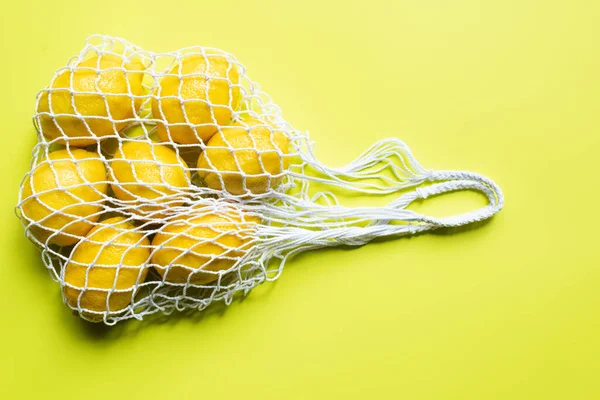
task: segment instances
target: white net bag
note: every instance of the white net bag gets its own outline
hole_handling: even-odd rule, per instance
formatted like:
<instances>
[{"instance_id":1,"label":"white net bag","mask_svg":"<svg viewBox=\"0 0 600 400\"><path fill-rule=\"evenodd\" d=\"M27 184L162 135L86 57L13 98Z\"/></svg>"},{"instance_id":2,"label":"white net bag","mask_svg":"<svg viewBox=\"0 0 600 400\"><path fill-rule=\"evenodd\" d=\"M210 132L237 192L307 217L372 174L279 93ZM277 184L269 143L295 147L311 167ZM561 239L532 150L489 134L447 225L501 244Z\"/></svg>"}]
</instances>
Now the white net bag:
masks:
<instances>
[{"instance_id":1,"label":"white net bag","mask_svg":"<svg viewBox=\"0 0 600 400\"><path fill-rule=\"evenodd\" d=\"M406 145L397 139L381 140L344 168L327 168L314 157L308 136L296 130L283 119L279 108L246 74L245 68L232 55L216 49L192 47L169 53L151 53L118 38L96 35L89 37L81 53L56 72L47 88L38 93L34 121L38 134L30 171L22 181L17 209L28 237L41 248L44 264L61 287L64 303L88 320L113 324L122 320L192 308L201 310L217 300L229 304L237 293L245 293L265 281L278 279L288 258L301 251L336 245L361 245L377 237L407 235L442 227L454 227L490 218L504 206L499 186L485 177L471 172L425 170L414 158ZM478 190L487 196L489 205L466 214L438 219L407 210L409 203L429 196L463 189ZM338 200L345 193L376 195L399 193L396 199L384 207L345 207Z\"/></svg>"}]
</instances>

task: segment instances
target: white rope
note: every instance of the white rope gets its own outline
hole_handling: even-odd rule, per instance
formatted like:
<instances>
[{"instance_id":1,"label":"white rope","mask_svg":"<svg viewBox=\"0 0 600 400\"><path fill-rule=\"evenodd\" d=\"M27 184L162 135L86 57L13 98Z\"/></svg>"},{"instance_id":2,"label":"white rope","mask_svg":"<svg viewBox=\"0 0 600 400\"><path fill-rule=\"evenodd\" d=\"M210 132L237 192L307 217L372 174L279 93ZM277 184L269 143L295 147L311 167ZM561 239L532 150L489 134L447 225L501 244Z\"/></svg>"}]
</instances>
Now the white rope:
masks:
<instances>
[{"instance_id":1,"label":"white rope","mask_svg":"<svg viewBox=\"0 0 600 400\"><path fill-rule=\"evenodd\" d=\"M264 281L278 279L288 259L299 252L338 245L361 246L376 238L408 235L444 227L457 227L491 218L504 206L502 191L493 181L476 173L456 171L432 171L421 167L406 144L395 138L377 142L349 164L339 168L327 167L316 158L307 134L297 131L284 119L278 106L247 76L245 68L231 55L215 49L196 46L165 53L148 52L120 38L94 35L87 39L84 49L54 74L49 87L38 93L34 123L38 131L38 142L33 151L31 170L23 179L16 209L28 237L41 248L43 262L63 290L63 300L85 319L101 319L109 325L128 319L192 308L202 310L217 300L229 304L237 292L246 293ZM472 212L438 219L407 209L416 200L460 190L474 190L485 194L489 204ZM382 207L345 207L341 200L346 192L375 196L395 194L399 197ZM112 81L124 80L124 93L102 93L105 73L114 73ZM142 91L129 78L129 64L138 59L143 65ZM196 79L195 85L205 85L195 98L182 88L187 79ZM137 158L148 145L147 159L126 158L125 149L135 142ZM79 89L77 79L87 73L95 74L91 88ZM95 281L102 268L115 273L102 288ZM184 72L184 62L190 58L205 66L201 71ZM126 228L107 227L102 222L116 216L122 217ZM84 268L83 282L71 281L69 268ZM131 172L131 179L119 181L116 176L118 164ZM211 91L223 90L230 103L220 103L211 97ZM161 85L170 78L179 82L174 95ZM111 310L112 301L120 296L128 302L118 310ZM134 126L142 126L140 136L128 137L125 132ZM235 132L246 132L249 136L246 144L237 143ZM212 136L223 134L224 146L211 146ZM91 181L99 164L108 172L98 180ZM88 305L90 291L101 297L100 305ZM278 147L279 133L289 140L289 150ZM119 63L105 67L100 57L116 57ZM136 263L131 261L133 249L148 256ZM256 128L268 132L267 140L250 134ZM130 287L118 282L129 273L134 276ZM215 128L210 139L200 137L199 131ZM91 235L94 229L111 233L108 238ZM181 132L189 132L191 144L181 140ZM228 66L219 72L213 63L226 62ZM66 158L52 159L63 146ZM230 169L219 169L231 154ZM204 154L206 165L195 164L200 154ZM73 137L74 126L83 131L82 137ZM216 187L208 184L208 174L214 174ZM78 65L100 55L91 66ZM68 87L59 87L64 78L68 74ZM252 173L243 169L252 159ZM93 106L106 112L88 113ZM248 117L258 119L258 124L248 124ZM239 106L233 103L239 91ZM164 104L176 104L175 111ZM200 114L208 116L206 120L198 120ZM173 177L181 173L178 185ZM97 251L87 258L85 251ZM227 128L234 134L224 137ZM98 161L92 169L88 161ZM156 262L164 257L165 266Z\"/></svg>"}]
</instances>

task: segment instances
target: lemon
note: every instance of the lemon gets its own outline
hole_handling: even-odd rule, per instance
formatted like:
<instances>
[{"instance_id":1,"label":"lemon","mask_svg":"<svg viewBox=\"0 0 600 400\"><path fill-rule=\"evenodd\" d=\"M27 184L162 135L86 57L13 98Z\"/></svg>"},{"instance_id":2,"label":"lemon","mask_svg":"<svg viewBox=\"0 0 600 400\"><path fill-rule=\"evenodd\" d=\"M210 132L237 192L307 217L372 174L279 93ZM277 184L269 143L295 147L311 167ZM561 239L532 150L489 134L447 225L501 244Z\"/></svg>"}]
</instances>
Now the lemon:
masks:
<instances>
[{"instance_id":1,"label":"lemon","mask_svg":"<svg viewBox=\"0 0 600 400\"><path fill-rule=\"evenodd\" d=\"M70 260L64 269L64 282L63 293L65 298L70 306L81 311L83 315L92 320L100 320L103 316L121 312L130 304L137 290L137 285L143 282L148 272L146 265L151 253L149 240L122 217L114 217L101 222L89 232L85 239L80 242L73 250Z\"/></svg>"},{"instance_id":2,"label":"lemon","mask_svg":"<svg viewBox=\"0 0 600 400\"><path fill-rule=\"evenodd\" d=\"M241 100L241 93L239 83L239 67L228 58L225 53L215 50L206 50L206 55L192 54L183 56L160 82L155 91L152 103L152 110L154 118L161 120L157 124L157 132L161 141L171 141L182 144L195 144L205 142L218 130L219 126L228 125L232 117L232 112L239 108Z\"/></svg>"},{"instance_id":3,"label":"lemon","mask_svg":"<svg viewBox=\"0 0 600 400\"><path fill-rule=\"evenodd\" d=\"M141 106L142 97L135 98L131 96L141 96L143 92L142 82L144 66L140 61L127 62L124 58L114 55L104 54L81 62L72 70L66 70L53 79L49 88L42 92L37 108L41 131L48 140L59 138L59 143L64 144L66 135L70 144L76 146L88 146L108 136L116 136L118 131L125 127Z\"/></svg>"},{"instance_id":4,"label":"lemon","mask_svg":"<svg viewBox=\"0 0 600 400\"><path fill-rule=\"evenodd\" d=\"M97 153L81 149L70 150L60 150L53 152L41 159L39 163L25 180L22 186L22 197L24 201L20 208L28 223L30 231L36 239L47 245L54 244L61 246L73 245L88 233L98 219L102 208L102 202L107 194L106 169L104 164Z\"/></svg>"},{"instance_id":5,"label":"lemon","mask_svg":"<svg viewBox=\"0 0 600 400\"><path fill-rule=\"evenodd\" d=\"M128 128L122 132L124 137L130 138L132 138L130 139L151 137L151 135L152 127L144 124L140 124L142 125L131 126L133 127Z\"/></svg>"},{"instance_id":6,"label":"lemon","mask_svg":"<svg viewBox=\"0 0 600 400\"><path fill-rule=\"evenodd\" d=\"M219 277L216 272L229 269L248 251L254 236L257 218L246 216L240 213L231 213L220 215L213 213L205 213L179 218L164 225L154 238L152 244L154 251L152 255L152 262L155 268L165 281L176 283L191 283L201 285L215 281Z\"/></svg>"},{"instance_id":7,"label":"lemon","mask_svg":"<svg viewBox=\"0 0 600 400\"><path fill-rule=\"evenodd\" d=\"M109 173L111 180L111 186L116 197L121 200L130 201L135 200L139 203L145 203L139 208L148 213L165 207L159 203L167 203L171 206L177 206L183 204L182 193L178 188L187 188L190 184L191 176L187 164L176 152L164 144L139 141L131 141L123 144L116 152L110 163ZM153 200L157 205L149 205L146 200Z\"/></svg>"},{"instance_id":8,"label":"lemon","mask_svg":"<svg viewBox=\"0 0 600 400\"><path fill-rule=\"evenodd\" d=\"M241 122L236 122L231 128L224 128L210 139L204 152L200 154L197 165L199 176L208 187L217 190L224 190L232 194L239 195L251 193L260 194L280 184L283 179L283 173L289 166L289 140L283 132L277 130L266 122L255 119L248 119Z\"/></svg>"}]
</instances>

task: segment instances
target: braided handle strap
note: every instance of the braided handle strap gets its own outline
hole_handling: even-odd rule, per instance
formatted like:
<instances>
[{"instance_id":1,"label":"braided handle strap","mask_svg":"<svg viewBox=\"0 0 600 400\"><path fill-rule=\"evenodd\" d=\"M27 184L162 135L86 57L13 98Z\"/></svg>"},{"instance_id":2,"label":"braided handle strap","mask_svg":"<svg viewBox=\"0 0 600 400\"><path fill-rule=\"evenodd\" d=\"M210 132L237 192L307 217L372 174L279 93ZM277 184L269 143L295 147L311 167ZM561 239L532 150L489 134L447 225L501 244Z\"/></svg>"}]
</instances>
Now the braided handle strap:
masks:
<instances>
[{"instance_id":1,"label":"braided handle strap","mask_svg":"<svg viewBox=\"0 0 600 400\"><path fill-rule=\"evenodd\" d=\"M481 192L487 197L489 204L479 209L462 214L443 218L436 218L419 214L417 218L420 221L432 225L433 228L446 227L457 227L484 220L492 217L502 209L504 204L504 196L499 186L489 178L476 173L464 171L434 171L429 174L428 181L440 181L442 182L421 188L417 188L412 192L405 195L398 199L396 204L392 202L391 206L400 206L404 208L417 199L425 199L432 196L463 190L475 190Z\"/></svg>"},{"instance_id":2,"label":"braided handle strap","mask_svg":"<svg viewBox=\"0 0 600 400\"><path fill-rule=\"evenodd\" d=\"M269 250L279 252L291 251L295 253L316 248L343 245L355 246L364 244L378 237L394 236L412 234L445 227L457 227L485 220L492 217L502 209L504 202L502 191L495 182L477 173L457 171L437 171L429 173L428 180L441 182L412 190L383 207L346 207L340 206L326 207L314 204L304 211L317 219L312 226L321 228L311 230L298 226L274 227L262 227L261 232L265 239L265 248L261 249L265 254ZM462 214L443 218L436 218L405 209L414 201L428 197L463 190L477 190L487 197L489 204L479 209ZM343 220L348 218L370 221L366 226L342 226L332 223L325 223L325 219L335 217ZM403 224L391 224L398 221L406 222Z\"/></svg>"},{"instance_id":3,"label":"braided handle strap","mask_svg":"<svg viewBox=\"0 0 600 400\"><path fill-rule=\"evenodd\" d=\"M444 170L438 171L427 170L420 165L405 144L397 139L385 139L375 144L350 164L340 168L330 168L316 160L311 148L299 154L303 161L321 173L320 177L298 174L302 179L319 182L365 194L382 195L412 189L384 207L346 207L336 204L320 205L312 201L304 201L290 197L288 201L296 206L294 223L288 223L283 227L268 226L261 229L266 241L265 249L278 251L295 249L293 253L313 248L341 245L362 245L378 237L405 235L446 227L458 227L488 219L500 211L504 204L504 197L498 185L489 178L473 172ZM410 204L420 199L461 190L474 190L483 193L490 203L479 209L458 215L440 218L425 215L406 209ZM282 213L290 211L272 207L269 214L276 219L283 219ZM433 182L428 186L418 187L426 182Z\"/></svg>"}]
</instances>

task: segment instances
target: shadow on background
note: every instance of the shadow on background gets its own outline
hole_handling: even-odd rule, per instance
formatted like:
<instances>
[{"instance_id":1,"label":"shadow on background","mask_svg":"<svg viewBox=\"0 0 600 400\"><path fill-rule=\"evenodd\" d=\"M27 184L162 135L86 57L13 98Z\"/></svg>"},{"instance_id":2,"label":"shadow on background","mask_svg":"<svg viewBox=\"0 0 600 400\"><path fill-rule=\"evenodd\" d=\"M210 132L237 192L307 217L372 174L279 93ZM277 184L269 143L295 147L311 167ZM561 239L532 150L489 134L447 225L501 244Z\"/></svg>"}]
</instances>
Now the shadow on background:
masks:
<instances>
[{"instance_id":1,"label":"shadow on background","mask_svg":"<svg viewBox=\"0 0 600 400\"><path fill-rule=\"evenodd\" d=\"M72 328L74 334L87 341L94 342L105 342L135 336L144 330L154 326L161 326L165 327L174 326L184 321L188 324L197 325L210 318L224 318L229 308L231 308L221 301L212 304L201 312L196 309L188 309L181 311L176 310L168 314L163 314L159 312L151 315L145 316L142 321L131 319L119 322L113 326L106 325L103 323L96 323L90 322L79 317L75 311L71 311L65 306L61 304L62 311L65 316L72 321L66 321ZM244 296L240 294L235 296L230 306L238 307L249 296Z\"/></svg>"},{"instance_id":2,"label":"shadow on background","mask_svg":"<svg viewBox=\"0 0 600 400\"><path fill-rule=\"evenodd\" d=\"M221 319L227 317L230 306L239 307L249 299L258 299L253 295L256 291L252 291L246 296L241 293L235 295L231 305L227 306L224 302L215 302L203 311L199 311L195 309L189 309L182 311L174 311L168 315L158 313L147 316L141 321L133 319L122 321L113 326L108 326L102 323L91 323L79 317L75 312L70 312L63 304L57 305L67 325L69 325L74 334L83 340L98 343L106 343L123 338L135 336L144 330L153 326L172 327L184 321L188 324L199 325L204 321L211 318ZM414 235L394 236L374 239L371 243L384 243L397 240L399 246L409 242L408 240L428 234L439 236L451 236L480 229L489 224L492 220L486 220L474 224L453 228L442 228L432 231L419 233ZM260 300L267 298L276 288L277 282L266 282L266 287L260 291ZM345 252L355 250L358 246L338 246L334 247L319 249L318 253L333 251L341 251ZM299 263L315 255L315 252L310 251L301 253L293 257L295 263ZM285 268L295 265L293 261L287 264Z\"/></svg>"}]
</instances>

